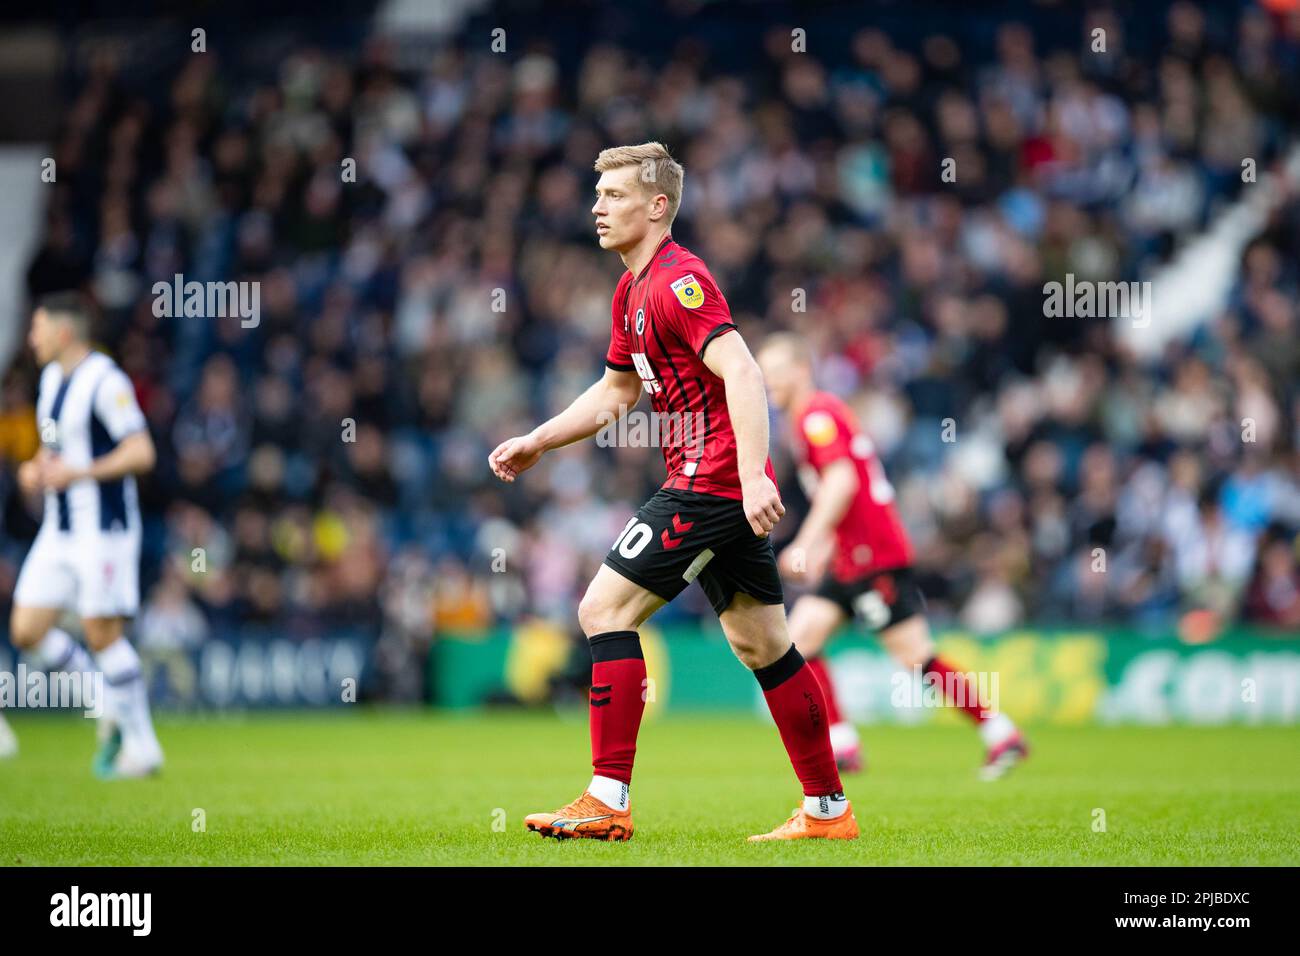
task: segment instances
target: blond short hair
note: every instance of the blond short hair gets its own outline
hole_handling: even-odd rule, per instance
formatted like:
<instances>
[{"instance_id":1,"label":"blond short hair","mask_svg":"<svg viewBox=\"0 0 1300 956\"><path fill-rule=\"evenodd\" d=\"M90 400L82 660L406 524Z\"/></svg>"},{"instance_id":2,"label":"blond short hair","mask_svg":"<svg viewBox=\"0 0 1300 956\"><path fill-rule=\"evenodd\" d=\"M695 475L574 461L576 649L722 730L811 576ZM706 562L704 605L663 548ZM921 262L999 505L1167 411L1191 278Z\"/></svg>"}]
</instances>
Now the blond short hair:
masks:
<instances>
[{"instance_id":1,"label":"blond short hair","mask_svg":"<svg viewBox=\"0 0 1300 956\"><path fill-rule=\"evenodd\" d=\"M789 360L805 367L811 368L813 363L812 351L804 337L791 332L772 332L764 339L758 351L760 355L767 352L781 354Z\"/></svg>"},{"instance_id":2,"label":"blond short hair","mask_svg":"<svg viewBox=\"0 0 1300 956\"><path fill-rule=\"evenodd\" d=\"M639 145L611 147L601 151L594 164L594 170L601 173L630 166L640 166L639 178L643 191L650 195L664 194L668 200L667 214L668 225L673 223L681 202L684 175L683 166L673 159L666 147L658 142L650 142Z\"/></svg>"}]
</instances>

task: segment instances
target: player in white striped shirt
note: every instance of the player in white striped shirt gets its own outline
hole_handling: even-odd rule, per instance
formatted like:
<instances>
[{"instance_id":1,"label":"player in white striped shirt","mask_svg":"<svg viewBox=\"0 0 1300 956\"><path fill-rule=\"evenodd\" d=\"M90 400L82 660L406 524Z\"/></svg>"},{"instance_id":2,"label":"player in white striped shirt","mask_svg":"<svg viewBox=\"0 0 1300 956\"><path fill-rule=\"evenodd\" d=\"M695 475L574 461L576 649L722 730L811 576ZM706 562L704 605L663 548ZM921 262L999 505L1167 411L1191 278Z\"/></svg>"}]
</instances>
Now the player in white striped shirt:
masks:
<instances>
[{"instance_id":1,"label":"player in white striped shirt","mask_svg":"<svg viewBox=\"0 0 1300 956\"><path fill-rule=\"evenodd\" d=\"M141 524L134 476L153 470L155 451L130 381L111 359L88 345L89 316L76 293L60 293L44 298L34 312L29 342L42 368L36 415L42 446L37 457L19 467L19 485L28 493L45 492L43 522L18 578L10 627L11 640L49 671L103 672L104 698L94 770L105 778L145 776L160 769L164 758L153 728L139 659L124 631L137 610ZM56 624L66 609L79 615L91 655Z\"/></svg>"}]
</instances>

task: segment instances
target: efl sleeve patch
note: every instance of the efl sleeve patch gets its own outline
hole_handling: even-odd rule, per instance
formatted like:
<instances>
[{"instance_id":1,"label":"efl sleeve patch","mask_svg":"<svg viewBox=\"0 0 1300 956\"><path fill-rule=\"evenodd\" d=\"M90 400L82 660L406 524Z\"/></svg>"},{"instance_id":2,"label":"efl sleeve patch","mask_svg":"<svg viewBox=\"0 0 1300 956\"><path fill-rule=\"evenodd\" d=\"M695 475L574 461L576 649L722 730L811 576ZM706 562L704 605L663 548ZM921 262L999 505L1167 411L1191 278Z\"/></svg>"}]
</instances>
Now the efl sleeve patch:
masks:
<instances>
[{"instance_id":1,"label":"efl sleeve patch","mask_svg":"<svg viewBox=\"0 0 1300 956\"><path fill-rule=\"evenodd\" d=\"M702 287L693 274L688 274L671 283L671 288L682 305L688 309L695 309L703 305L705 298Z\"/></svg>"},{"instance_id":2,"label":"efl sleeve patch","mask_svg":"<svg viewBox=\"0 0 1300 956\"><path fill-rule=\"evenodd\" d=\"M838 428L834 419L829 413L818 411L809 414L804 418L803 429L809 443L816 447L824 447L832 443L838 437Z\"/></svg>"}]
</instances>

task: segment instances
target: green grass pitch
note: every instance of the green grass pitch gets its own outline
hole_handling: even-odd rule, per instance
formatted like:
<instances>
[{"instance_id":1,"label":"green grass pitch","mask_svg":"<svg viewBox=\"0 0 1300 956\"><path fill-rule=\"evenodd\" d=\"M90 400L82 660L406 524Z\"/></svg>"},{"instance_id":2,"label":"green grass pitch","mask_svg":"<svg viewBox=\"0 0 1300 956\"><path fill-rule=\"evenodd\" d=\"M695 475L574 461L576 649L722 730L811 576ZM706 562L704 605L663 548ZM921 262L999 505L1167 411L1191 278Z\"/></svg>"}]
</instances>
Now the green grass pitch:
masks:
<instances>
[{"instance_id":1,"label":"green grass pitch","mask_svg":"<svg viewBox=\"0 0 1300 956\"><path fill-rule=\"evenodd\" d=\"M198 718L163 717L158 724L169 762L161 778L104 784L91 778L92 724L76 717L8 713L23 748L18 758L0 762L0 865L818 865L1295 865L1300 862L1300 727L1140 728L1129 727L1028 728L1032 759L1002 782L981 784L974 775L982 753L974 732L963 726L864 727L870 765L866 774L845 778L863 834L858 841L749 845L744 837L781 823L800 796L774 728L744 717L672 715L644 724L633 793L636 833L630 844L545 840L523 829L525 813L553 809L578 795L589 776L586 715L440 715L427 711L361 711Z\"/></svg>"}]
</instances>

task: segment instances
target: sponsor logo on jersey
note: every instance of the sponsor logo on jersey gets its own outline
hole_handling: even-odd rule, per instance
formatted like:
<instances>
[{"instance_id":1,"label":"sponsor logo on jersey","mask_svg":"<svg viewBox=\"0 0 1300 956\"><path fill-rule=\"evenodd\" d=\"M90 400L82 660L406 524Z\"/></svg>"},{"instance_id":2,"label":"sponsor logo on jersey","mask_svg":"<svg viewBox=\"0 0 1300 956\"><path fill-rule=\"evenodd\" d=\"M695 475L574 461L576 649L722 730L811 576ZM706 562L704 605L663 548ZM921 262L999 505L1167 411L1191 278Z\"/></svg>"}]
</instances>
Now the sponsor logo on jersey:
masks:
<instances>
[{"instance_id":1,"label":"sponsor logo on jersey","mask_svg":"<svg viewBox=\"0 0 1300 956\"><path fill-rule=\"evenodd\" d=\"M636 335L643 335L645 324L645 316L644 309L638 309L636 315Z\"/></svg>"},{"instance_id":2,"label":"sponsor logo on jersey","mask_svg":"<svg viewBox=\"0 0 1300 956\"><path fill-rule=\"evenodd\" d=\"M701 286L692 273L687 275L673 282L671 288L683 306L688 309L696 309L704 303L704 294Z\"/></svg>"}]
</instances>

